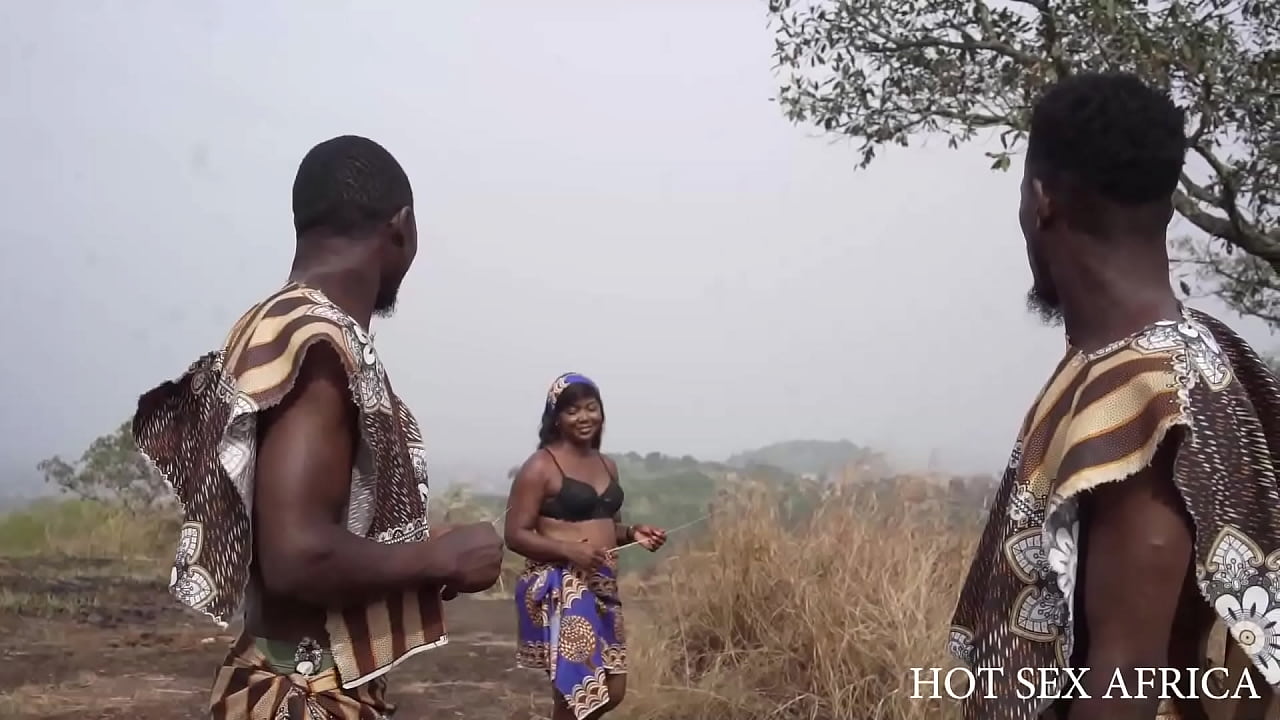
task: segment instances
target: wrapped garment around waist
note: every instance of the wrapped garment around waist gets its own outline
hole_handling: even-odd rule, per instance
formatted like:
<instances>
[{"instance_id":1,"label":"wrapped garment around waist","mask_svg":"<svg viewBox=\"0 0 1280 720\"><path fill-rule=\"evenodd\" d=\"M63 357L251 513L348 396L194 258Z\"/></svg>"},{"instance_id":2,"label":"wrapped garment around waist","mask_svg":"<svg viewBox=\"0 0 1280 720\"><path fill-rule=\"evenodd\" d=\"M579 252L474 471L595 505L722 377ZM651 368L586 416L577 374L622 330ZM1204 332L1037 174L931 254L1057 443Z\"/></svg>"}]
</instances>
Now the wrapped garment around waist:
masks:
<instances>
[{"instance_id":1,"label":"wrapped garment around waist","mask_svg":"<svg viewBox=\"0 0 1280 720\"><path fill-rule=\"evenodd\" d=\"M517 665L545 671L553 686L579 720L609 703L607 676L626 673L627 661L624 619L618 592L616 560L590 573L564 565L530 561L516 584L515 597L518 624Z\"/></svg>"},{"instance_id":2,"label":"wrapped garment around waist","mask_svg":"<svg viewBox=\"0 0 1280 720\"><path fill-rule=\"evenodd\" d=\"M392 720L396 706L386 701L386 678L377 678L350 690L344 690L331 653L318 647L262 639L243 634L234 644L216 675L210 701L210 719L215 720Z\"/></svg>"}]
</instances>

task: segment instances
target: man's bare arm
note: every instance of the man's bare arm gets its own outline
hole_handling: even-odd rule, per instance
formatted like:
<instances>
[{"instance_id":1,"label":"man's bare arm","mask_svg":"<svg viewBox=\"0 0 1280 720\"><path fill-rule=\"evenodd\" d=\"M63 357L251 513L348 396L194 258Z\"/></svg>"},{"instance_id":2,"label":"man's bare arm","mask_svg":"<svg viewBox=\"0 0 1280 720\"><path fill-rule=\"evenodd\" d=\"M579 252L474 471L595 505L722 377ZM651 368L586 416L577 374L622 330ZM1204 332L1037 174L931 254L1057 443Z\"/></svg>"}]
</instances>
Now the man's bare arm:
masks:
<instances>
[{"instance_id":1,"label":"man's bare arm","mask_svg":"<svg viewBox=\"0 0 1280 720\"><path fill-rule=\"evenodd\" d=\"M334 350L319 343L308 350L294 387L281 404L262 415L255 481L255 524L256 550L264 583L269 592L326 607L341 607L365 601L386 592L415 586L443 584L455 571L450 558L431 543L380 544L347 531L342 516L349 494L359 415L350 398L346 373Z\"/></svg>"},{"instance_id":2,"label":"man's bare arm","mask_svg":"<svg viewBox=\"0 0 1280 720\"><path fill-rule=\"evenodd\" d=\"M1088 498L1087 526L1080 529L1087 539L1079 571L1084 584L1082 616L1076 620L1087 625L1089 643L1083 687L1092 698L1072 701L1069 720L1151 720L1155 715L1159 700L1148 684L1144 691L1147 699L1125 699L1118 688L1105 697L1117 671L1130 695L1138 695L1138 678L1135 668L1158 668L1167 665L1172 626L1191 561L1194 531L1172 477L1174 443L1166 442L1149 466L1131 478L1096 488Z\"/></svg>"}]
</instances>

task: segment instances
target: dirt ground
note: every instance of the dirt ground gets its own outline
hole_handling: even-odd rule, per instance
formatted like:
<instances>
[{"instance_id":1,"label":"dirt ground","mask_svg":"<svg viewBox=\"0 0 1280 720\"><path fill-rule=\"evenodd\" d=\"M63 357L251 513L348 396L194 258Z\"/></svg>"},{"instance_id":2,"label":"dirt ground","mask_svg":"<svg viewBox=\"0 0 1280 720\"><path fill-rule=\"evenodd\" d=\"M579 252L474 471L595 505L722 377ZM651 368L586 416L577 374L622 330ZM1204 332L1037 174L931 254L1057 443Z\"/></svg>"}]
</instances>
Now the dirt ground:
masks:
<instances>
[{"instance_id":1,"label":"dirt ground","mask_svg":"<svg viewBox=\"0 0 1280 720\"><path fill-rule=\"evenodd\" d=\"M219 664L231 639L205 618L186 613L173 601L153 568L129 567L120 563L0 558L0 718L15 720L127 719L134 720L203 720L214 668ZM549 715L549 696L543 676L514 666L514 611L509 600L462 598L447 605L450 645L413 657L391 674L390 694L400 707L396 720L450 718L531 720Z\"/></svg>"}]
</instances>

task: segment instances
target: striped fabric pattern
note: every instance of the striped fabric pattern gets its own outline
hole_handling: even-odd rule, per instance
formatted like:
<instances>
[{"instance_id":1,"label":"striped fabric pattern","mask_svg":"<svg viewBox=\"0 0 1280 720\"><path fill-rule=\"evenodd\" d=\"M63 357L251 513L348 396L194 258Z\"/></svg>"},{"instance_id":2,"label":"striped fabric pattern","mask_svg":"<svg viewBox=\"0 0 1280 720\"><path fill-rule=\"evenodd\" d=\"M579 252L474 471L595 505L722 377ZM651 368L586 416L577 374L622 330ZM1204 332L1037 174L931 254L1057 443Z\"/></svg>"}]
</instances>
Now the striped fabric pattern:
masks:
<instances>
[{"instance_id":1,"label":"striped fabric pattern","mask_svg":"<svg viewBox=\"0 0 1280 720\"><path fill-rule=\"evenodd\" d=\"M1280 609L1280 540L1280 476L1276 473L1280 446L1280 386L1253 350L1225 325L1199 311L1187 310L1182 320L1159 322L1128 338L1087 355L1069 348L1025 417L958 601L948 642L951 654L973 667L1000 666L992 693L974 693L965 701L964 715L973 720L1028 720L1051 716L1047 701L1019 697L1015 674L1022 668L1070 668L1074 636L1073 610L1079 545L1078 500L1082 493L1106 483L1120 482L1147 466L1164 441L1176 443L1173 479L1195 524L1198 583L1204 600L1249 661L1235 667L1237 674L1247 668L1270 703L1280 679L1280 625L1261 622L1262 614ZM1204 706L1212 718L1262 717L1231 714ZM1205 657L1203 667L1223 667L1220 658ZM1166 704L1165 714L1178 712Z\"/></svg>"},{"instance_id":2,"label":"striped fabric pattern","mask_svg":"<svg viewBox=\"0 0 1280 720\"><path fill-rule=\"evenodd\" d=\"M278 674L257 648L252 637L246 634L239 637L216 674L210 705L211 720L378 720L391 718L396 708L385 698L386 680L372 681L347 692L340 688L334 670L311 677Z\"/></svg>"},{"instance_id":3,"label":"striped fabric pattern","mask_svg":"<svg viewBox=\"0 0 1280 720\"><path fill-rule=\"evenodd\" d=\"M425 448L415 417L395 394L367 331L317 290L292 283L249 310L235 323L222 348L199 359L181 378L161 385L141 397L132 427L139 447L171 484L184 509L184 522L170 589L185 606L204 612L223 627L240 609L248 582L252 543L251 524L257 414L283 400L292 388L308 350L319 342L334 350L348 372L353 401L360 412L362 448L372 465L363 472L376 478L370 492L352 498L351 507L368 515L347 524L367 528L363 535L378 542L421 542L428 538ZM438 590L398 592L382 601L329 613L326 628L342 687L352 689L378 677L409 655L447 643Z\"/></svg>"}]
</instances>

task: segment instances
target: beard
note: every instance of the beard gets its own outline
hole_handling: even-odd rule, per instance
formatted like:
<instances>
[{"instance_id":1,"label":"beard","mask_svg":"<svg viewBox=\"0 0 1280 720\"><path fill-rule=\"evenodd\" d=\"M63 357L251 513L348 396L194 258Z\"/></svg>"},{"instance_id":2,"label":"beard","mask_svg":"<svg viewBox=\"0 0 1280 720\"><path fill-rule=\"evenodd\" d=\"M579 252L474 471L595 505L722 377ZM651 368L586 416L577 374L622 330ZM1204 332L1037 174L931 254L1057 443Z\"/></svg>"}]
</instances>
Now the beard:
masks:
<instances>
[{"instance_id":1,"label":"beard","mask_svg":"<svg viewBox=\"0 0 1280 720\"><path fill-rule=\"evenodd\" d=\"M392 316L396 309L398 298L399 283L393 286L381 288L375 299L373 311L374 316L381 318L388 318Z\"/></svg>"},{"instance_id":2,"label":"beard","mask_svg":"<svg viewBox=\"0 0 1280 720\"><path fill-rule=\"evenodd\" d=\"M1063 316L1056 298L1046 293L1040 288L1033 286L1026 295L1026 302L1028 310L1044 324L1052 327L1061 325L1063 321Z\"/></svg>"}]
</instances>

